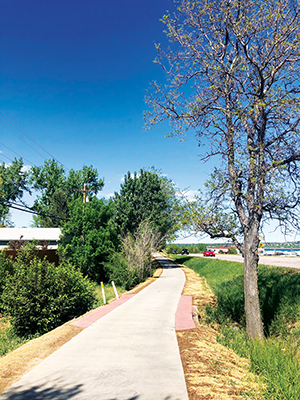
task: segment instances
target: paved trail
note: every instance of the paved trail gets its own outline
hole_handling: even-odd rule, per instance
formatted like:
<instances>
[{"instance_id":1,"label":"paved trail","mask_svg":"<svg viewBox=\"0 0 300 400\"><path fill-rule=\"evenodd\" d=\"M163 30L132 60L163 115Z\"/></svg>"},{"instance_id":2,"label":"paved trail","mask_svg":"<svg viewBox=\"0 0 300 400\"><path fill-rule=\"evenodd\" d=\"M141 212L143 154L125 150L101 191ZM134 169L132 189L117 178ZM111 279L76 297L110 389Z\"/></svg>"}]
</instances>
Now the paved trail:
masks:
<instances>
[{"instance_id":1,"label":"paved trail","mask_svg":"<svg viewBox=\"0 0 300 400\"><path fill-rule=\"evenodd\" d=\"M0 396L0 399L21 400L49 399L100 400L188 400L186 386L175 331L175 314L185 279L183 271L170 262L164 259L164 271L159 279L126 302L88 327L45 360Z\"/></svg>"}]
</instances>

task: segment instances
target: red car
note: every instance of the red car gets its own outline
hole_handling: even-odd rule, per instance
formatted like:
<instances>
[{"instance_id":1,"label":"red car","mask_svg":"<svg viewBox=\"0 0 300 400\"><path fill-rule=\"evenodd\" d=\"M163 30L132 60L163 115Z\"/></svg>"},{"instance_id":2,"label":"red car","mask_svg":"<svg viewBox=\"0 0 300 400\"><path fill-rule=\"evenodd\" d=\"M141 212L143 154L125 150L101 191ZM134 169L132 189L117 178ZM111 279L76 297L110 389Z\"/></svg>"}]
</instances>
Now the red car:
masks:
<instances>
[{"instance_id":1,"label":"red car","mask_svg":"<svg viewBox=\"0 0 300 400\"><path fill-rule=\"evenodd\" d=\"M206 257L210 256L214 257L215 255L214 251L206 250L205 252L204 250L203 256Z\"/></svg>"}]
</instances>

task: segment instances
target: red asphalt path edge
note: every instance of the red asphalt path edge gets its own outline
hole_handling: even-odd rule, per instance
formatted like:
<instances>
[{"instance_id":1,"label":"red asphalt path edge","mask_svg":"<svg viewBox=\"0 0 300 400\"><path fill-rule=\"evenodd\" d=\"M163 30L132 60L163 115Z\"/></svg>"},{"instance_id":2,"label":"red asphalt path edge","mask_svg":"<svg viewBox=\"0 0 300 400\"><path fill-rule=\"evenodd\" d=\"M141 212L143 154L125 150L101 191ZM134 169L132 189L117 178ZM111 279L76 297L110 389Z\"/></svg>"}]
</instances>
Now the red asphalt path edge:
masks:
<instances>
[{"instance_id":1,"label":"red asphalt path edge","mask_svg":"<svg viewBox=\"0 0 300 400\"><path fill-rule=\"evenodd\" d=\"M126 294L107 305L100 307L86 315L80 318L76 321L72 323L72 325L84 328L88 327L101 318L122 304L123 304L134 296L134 294ZM193 320L192 315L192 297L183 295L180 298L179 302L175 316L175 330L178 331L193 329L196 327Z\"/></svg>"},{"instance_id":2,"label":"red asphalt path edge","mask_svg":"<svg viewBox=\"0 0 300 400\"><path fill-rule=\"evenodd\" d=\"M72 324L72 325L80 327L85 328L91 325L99 319L107 314L120 305L124 303L134 296L134 294L126 294L106 305L99 307L85 316L84 316L73 323Z\"/></svg>"},{"instance_id":3,"label":"red asphalt path edge","mask_svg":"<svg viewBox=\"0 0 300 400\"><path fill-rule=\"evenodd\" d=\"M177 331L188 330L196 328L195 324L193 320L192 315L193 309L192 296L181 295L175 316L175 330Z\"/></svg>"}]
</instances>

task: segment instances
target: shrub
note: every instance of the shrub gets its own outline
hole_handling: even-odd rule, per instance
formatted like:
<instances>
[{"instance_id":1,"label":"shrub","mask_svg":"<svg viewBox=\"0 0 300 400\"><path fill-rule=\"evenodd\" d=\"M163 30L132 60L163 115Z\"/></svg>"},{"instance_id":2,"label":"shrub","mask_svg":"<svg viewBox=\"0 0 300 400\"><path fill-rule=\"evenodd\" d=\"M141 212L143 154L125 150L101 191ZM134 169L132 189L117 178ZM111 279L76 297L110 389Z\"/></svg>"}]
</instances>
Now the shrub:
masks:
<instances>
[{"instance_id":1,"label":"shrub","mask_svg":"<svg viewBox=\"0 0 300 400\"><path fill-rule=\"evenodd\" d=\"M2 304L5 314L11 316L11 323L15 331L20 335L33 335L37 333L42 334L73 318L82 314L92 307L95 299L93 285L77 270L70 264L61 264L57 267L45 259L41 260L37 257L30 251L20 251L14 263L14 274L7 279L2 296Z\"/></svg>"},{"instance_id":2,"label":"shrub","mask_svg":"<svg viewBox=\"0 0 300 400\"><path fill-rule=\"evenodd\" d=\"M124 253L120 252L118 253L116 252L111 255L109 262L105 263L104 269L106 274L109 278L110 281L114 281L114 283L118 286L124 287L127 291L139 283L139 280L137 270L129 269L128 266L127 261Z\"/></svg>"},{"instance_id":3,"label":"shrub","mask_svg":"<svg viewBox=\"0 0 300 400\"><path fill-rule=\"evenodd\" d=\"M230 247L228 250L227 254L238 254L237 250L233 247Z\"/></svg>"},{"instance_id":4,"label":"shrub","mask_svg":"<svg viewBox=\"0 0 300 400\"><path fill-rule=\"evenodd\" d=\"M180 253L181 249L178 245L174 244L169 244L166 248L167 255L168 254L172 254L175 250L178 253Z\"/></svg>"}]
</instances>

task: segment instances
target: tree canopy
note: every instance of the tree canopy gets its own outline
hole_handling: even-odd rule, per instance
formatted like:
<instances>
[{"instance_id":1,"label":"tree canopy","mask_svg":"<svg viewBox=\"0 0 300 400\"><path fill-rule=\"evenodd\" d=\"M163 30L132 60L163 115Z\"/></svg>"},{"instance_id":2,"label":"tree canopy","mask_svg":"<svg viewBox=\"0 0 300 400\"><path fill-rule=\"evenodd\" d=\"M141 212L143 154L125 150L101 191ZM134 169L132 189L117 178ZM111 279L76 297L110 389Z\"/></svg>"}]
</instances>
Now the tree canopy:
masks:
<instances>
[{"instance_id":1,"label":"tree canopy","mask_svg":"<svg viewBox=\"0 0 300 400\"><path fill-rule=\"evenodd\" d=\"M153 230L158 233L164 240L176 230L176 226L174 217L173 208L175 201L175 189L173 183L169 180L153 170L148 171L141 168L139 173L135 172L133 175L129 172L125 176L119 193L115 193L114 200L115 211L114 212L114 220L123 237L128 233L134 234L142 222L148 220Z\"/></svg>"},{"instance_id":2,"label":"tree canopy","mask_svg":"<svg viewBox=\"0 0 300 400\"><path fill-rule=\"evenodd\" d=\"M105 262L108 261L110 254L118 249L119 241L112 219L112 212L113 206L112 202L105 202L104 200L93 197L91 201L83 205L81 198L70 202L70 218L62 227L62 240L59 246L59 253L61 257L70 260L74 265L80 269L83 275L89 277L91 280L99 282L105 278L105 275L103 267Z\"/></svg>"},{"instance_id":3,"label":"tree canopy","mask_svg":"<svg viewBox=\"0 0 300 400\"><path fill-rule=\"evenodd\" d=\"M257 272L259 235L264 218L277 219L282 226L289 224L299 229L299 171L300 151L299 139L300 73L300 22L299 3L294 0L257 0L239 1L217 0L213 2L206 0L193 1L181 0L174 15L167 14L162 18L171 47L165 51L157 44L158 56L156 62L162 66L167 76L167 84L163 86L155 82L146 99L151 109L145 114L149 125L168 119L172 126L172 135L183 135L190 129L194 131L201 145L206 144L202 160L207 160L214 156L218 156L216 169L207 187L208 193L205 203L211 206L210 214L215 212L221 216L218 222L221 228L223 217L235 215L231 222L243 236L244 268L245 307L248 334L263 338L263 328L260 315L257 282ZM208 224L210 234L213 224Z\"/></svg>"},{"instance_id":4,"label":"tree canopy","mask_svg":"<svg viewBox=\"0 0 300 400\"><path fill-rule=\"evenodd\" d=\"M38 212L38 216L34 216L34 221L36 226L45 227L56 227L62 225L69 216L69 203L73 200L82 197L82 192L84 188L84 183L88 184L89 196L92 197L98 193L102 188L104 184L103 180L99 179L97 170L90 166L85 166L80 170L76 171L71 169L67 175L63 167L58 165L55 160L46 160L43 166L35 166L31 168L29 182L34 190L40 193L34 203L33 209Z\"/></svg>"},{"instance_id":5,"label":"tree canopy","mask_svg":"<svg viewBox=\"0 0 300 400\"><path fill-rule=\"evenodd\" d=\"M0 166L0 223L3 225L7 225L10 207L11 202L14 202L18 199L22 199L24 191L28 191L27 178L27 173L23 169L23 163L22 159L14 159L10 165L3 163Z\"/></svg>"}]
</instances>

